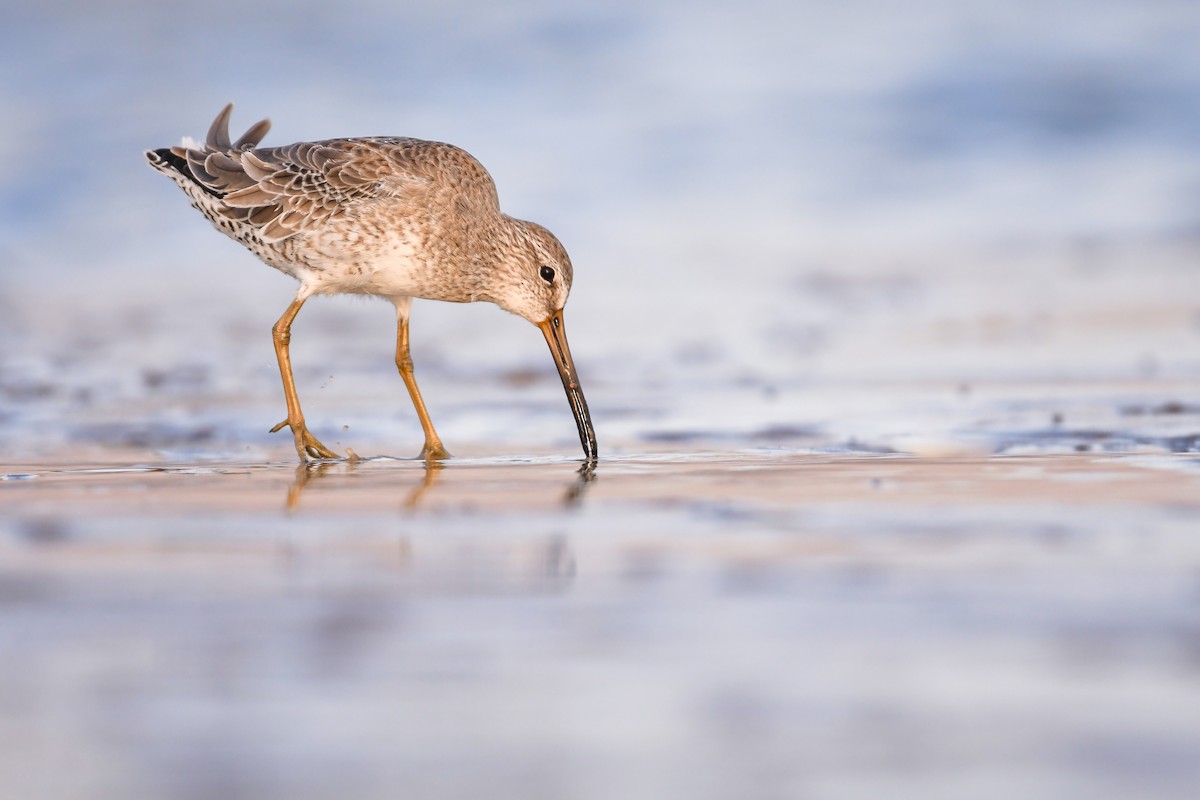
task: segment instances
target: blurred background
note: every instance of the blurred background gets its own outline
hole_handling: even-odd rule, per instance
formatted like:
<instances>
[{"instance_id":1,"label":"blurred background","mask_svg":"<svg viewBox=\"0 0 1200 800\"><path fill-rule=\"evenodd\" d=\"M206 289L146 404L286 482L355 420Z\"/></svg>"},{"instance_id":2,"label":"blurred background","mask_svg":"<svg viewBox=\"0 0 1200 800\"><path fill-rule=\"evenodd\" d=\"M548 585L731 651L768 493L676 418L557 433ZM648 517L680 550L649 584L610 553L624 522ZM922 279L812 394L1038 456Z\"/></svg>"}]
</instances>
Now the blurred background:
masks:
<instances>
[{"instance_id":1,"label":"blurred background","mask_svg":"<svg viewBox=\"0 0 1200 800\"><path fill-rule=\"evenodd\" d=\"M484 797L555 798L1192 798L1197 796L1197 491L1200 404L1200 6L1190 0L653 2L311 0L195 3L0 0L0 785L6 796L38 798ZM266 432L285 413L270 333L296 286L217 233L142 153L199 136L231 100L234 134L269 116L268 145L341 136L404 135L452 142L475 154L495 177L504 210L553 229L576 264L566 324L600 439L600 466L578 474L576 431L542 336L526 322L488 305L414 304L412 354L430 412L455 459L440 469L386 458L297 468L290 436ZM423 437L393 363L393 309L367 297L312 300L294 324L292 357L309 427L334 450L412 458Z\"/></svg>"},{"instance_id":2,"label":"blurred background","mask_svg":"<svg viewBox=\"0 0 1200 800\"><path fill-rule=\"evenodd\" d=\"M912 2L688 4L603 3L212 2L199 8L123 0L97 4L52 1L8 6L0 41L0 337L0 386L8 398L0 444L30 454L88 445L148 447L154 452L286 455L289 443L265 433L282 407L268 329L289 301L294 285L212 230L177 189L143 164L142 150L201 136L223 103L235 101L234 129L271 117L268 143L385 133L456 142L492 171L506 212L544 223L564 241L577 267L567 323L606 452L630 452L655 441L760 442L776 434L831 447L864 440L886 447L901 435L1002 440L1076 407L1089 424L1119 424L1097 405L1059 396L1026 420L1003 385L1021 382L1103 385L1104 408L1155 401L1138 381L1194 381L1200 371L1200 106L1200 11L1190 2ZM417 303L412 329L417 368L443 437L470 451L571 447L573 430L538 332L491 307ZM381 302L342 297L308 304L296 325L294 362L311 426L357 448L407 455L420 433L391 365L392 311Z\"/></svg>"}]
</instances>

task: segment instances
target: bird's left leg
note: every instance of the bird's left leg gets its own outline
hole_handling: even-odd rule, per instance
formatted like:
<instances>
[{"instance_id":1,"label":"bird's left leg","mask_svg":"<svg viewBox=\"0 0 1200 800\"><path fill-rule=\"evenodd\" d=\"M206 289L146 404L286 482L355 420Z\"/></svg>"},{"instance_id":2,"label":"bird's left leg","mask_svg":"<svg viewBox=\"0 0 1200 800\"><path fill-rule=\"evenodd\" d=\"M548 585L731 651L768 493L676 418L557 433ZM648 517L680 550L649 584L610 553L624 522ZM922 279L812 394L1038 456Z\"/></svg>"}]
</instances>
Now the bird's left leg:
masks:
<instances>
[{"instance_id":1,"label":"bird's left leg","mask_svg":"<svg viewBox=\"0 0 1200 800\"><path fill-rule=\"evenodd\" d=\"M288 417L270 430L274 433L285 427L290 427L293 433L297 451L302 461L313 459L338 459L338 455L327 448L313 435L309 432L305 424L294 382L290 360L289 348L292 322L307 298L301 295L292 303L273 327L273 339L284 388Z\"/></svg>"},{"instance_id":2,"label":"bird's left leg","mask_svg":"<svg viewBox=\"0 0 1200 800\"><path fill-rule=\"evenodd\" d=\"M409 317L411 306L411 297L393 298L397 313L397 336L396 365L409 393L423 429L426 443L418 457L428 461L443 460L451 457L438 436L427 411L415 379L409 347Z\"/></svg>"}]
</instances>

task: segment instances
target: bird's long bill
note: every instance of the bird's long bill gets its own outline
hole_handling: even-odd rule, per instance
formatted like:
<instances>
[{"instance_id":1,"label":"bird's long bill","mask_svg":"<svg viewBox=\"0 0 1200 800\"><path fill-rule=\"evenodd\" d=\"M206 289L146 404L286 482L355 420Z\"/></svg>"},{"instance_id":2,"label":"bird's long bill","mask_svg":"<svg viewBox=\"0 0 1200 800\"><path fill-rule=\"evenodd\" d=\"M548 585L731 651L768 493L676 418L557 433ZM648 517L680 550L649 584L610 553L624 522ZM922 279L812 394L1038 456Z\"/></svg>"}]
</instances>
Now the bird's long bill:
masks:
<instances>
[{"instance_id":1,"label":"bird's long bill","mask_svg":"<svg viewBox=\"0 0 1200 800\"><path fill-rule=\"evenodd\" d=\"M577 374L569 348L563 323L563 313L561 308L546 320L538 324L546 339L557 367L575 419L585 456L589 460L595 460L597 456L597 443L588 407L578 380Z\"/></svg>"}]
</instances>

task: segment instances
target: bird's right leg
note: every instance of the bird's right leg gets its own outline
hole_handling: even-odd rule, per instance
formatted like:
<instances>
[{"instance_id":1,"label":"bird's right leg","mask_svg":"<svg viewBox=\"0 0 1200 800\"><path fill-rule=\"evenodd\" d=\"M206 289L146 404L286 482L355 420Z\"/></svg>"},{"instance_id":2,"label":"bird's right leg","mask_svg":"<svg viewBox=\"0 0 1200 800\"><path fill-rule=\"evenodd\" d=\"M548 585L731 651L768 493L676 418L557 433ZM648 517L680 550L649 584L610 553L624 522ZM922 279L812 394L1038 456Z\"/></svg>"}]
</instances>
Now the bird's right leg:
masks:
<instances>
[{"instance_id":1,"label":"bird's right leg","mask_svg":"<svg viewBox=\"0 0 1200 800\"><path fill-rule=\"evenodd\" d=\"M305 301L305 297L299 296L288 308L275 324L273 328L273 341L282 378L287 406L287 418L272 428L270 432L275 433L285 427L290 427L294 436L296 448L302 462L311 459L335 459L340 457L327 448L307 430L295 387L290 360L289 347L292 323Z\"/></svg>"},{"instance_id":2,"label":"bird's right leg","mask_svg":"<svg viewBox=\"0 0 1200 800\"><path fill-rule=\"evenodd\" d=\"M407 297L393 298L397 313L397 337L396 364L399 372L407 388L425 435L425 444L418 457L429 462L447 459L451 457L438 436L430 418L415 379L409 347L409 315L411 307L411 298Z\"/></svg>"}]
</instances>

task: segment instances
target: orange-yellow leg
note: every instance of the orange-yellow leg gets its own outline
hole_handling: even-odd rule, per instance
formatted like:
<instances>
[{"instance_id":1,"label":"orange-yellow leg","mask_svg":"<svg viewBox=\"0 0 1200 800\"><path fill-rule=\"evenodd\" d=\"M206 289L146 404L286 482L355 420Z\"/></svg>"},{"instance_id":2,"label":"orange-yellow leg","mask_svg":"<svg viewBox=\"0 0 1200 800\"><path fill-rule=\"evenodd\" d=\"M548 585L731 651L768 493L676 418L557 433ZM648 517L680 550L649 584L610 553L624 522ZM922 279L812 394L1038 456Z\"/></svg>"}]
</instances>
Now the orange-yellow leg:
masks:
<instances>
[{"instance_id":1,"label":"orange-yellow leg","mask_svg":"<svg viewBox=\"0 0 1200 800\"><path fill-rule=\"evenodd\" d=\"M313 459L335 459L340 457L327 448L307 430L295 387L290 360L289 347L291 332L291 324L304 303L304 298L297 298L288 308L273 327L273 341L282 378L287 406L287 418L272 428L270 432L276 432L288 426L294 435L296 449L302 461Z\"/></svg>"},{"instance_id":2,"label":"orange-yellow leg","mask_svg":"<svg viewBox=\"0 0 1200 800\"><path fill-rule=\"evenodd\" d=\"M426 443L418 457L430 461L449 459L451 454L446 450L433 426L414 376L413 365L409 349L409 328L408 311L411 301L396 303L398 319L396 365L409 393L423 429Z\"/></svg>"}]
</instances>

